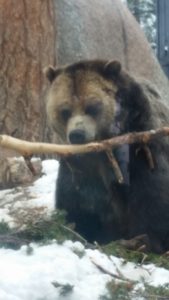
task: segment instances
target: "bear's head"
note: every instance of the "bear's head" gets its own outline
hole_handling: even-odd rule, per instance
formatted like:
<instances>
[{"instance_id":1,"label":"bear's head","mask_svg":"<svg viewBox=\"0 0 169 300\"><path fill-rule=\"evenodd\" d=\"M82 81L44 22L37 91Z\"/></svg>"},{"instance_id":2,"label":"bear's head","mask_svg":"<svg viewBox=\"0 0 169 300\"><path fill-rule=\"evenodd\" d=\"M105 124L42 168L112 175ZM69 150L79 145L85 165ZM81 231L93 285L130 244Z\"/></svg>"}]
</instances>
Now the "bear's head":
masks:
<instances>
[{"instance_id":1,"label":"bear's head","mask_svg":"<svg viewBox=\"0 0 169 300\"><path fill-rule=\"evenodd\" d=\"M46 71L46 75L51 84L49 89L47 105L47 113L49 121L55 131L64 143L78 144L87 143L93 141L105 139L113 135L115 120L118 115L119 105L118 101L119 95L119 91L123 90L123 92L128 91L130 84L130 78L121 68L121 64L117 61L108 62L95 60L96 61L82 61L74 64L59 68L48 67Z\"/></svg>"}]
</instances>

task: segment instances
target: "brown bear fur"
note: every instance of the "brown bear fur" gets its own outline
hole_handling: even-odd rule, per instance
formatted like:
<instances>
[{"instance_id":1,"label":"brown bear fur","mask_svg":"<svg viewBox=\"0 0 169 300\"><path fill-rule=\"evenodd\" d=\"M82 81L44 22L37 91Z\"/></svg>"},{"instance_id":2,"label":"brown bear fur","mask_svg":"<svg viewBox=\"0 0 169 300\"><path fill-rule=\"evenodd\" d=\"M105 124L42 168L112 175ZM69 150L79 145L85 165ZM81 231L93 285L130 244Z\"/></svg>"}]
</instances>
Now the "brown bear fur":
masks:
<instances>
[{"instance_id":1,"label":"brown bear fur","mask_svg":"<svg viewBox=\"0 0 169 300\"><path fill-rule=\"evenodd\" d=\"M78 155L65 159L61 159L56 191L56 207L67 210L67 218L69 222L75 222L77 230L90 241L96 240L103 243L122 238L129 239L141 234L147 234L150 240L152 251L161 252L169 249L169 138L162 139L150 142L149 146L155 161L155 171L150 170L143 150L140 145L132 145L125 148L121 147L114 152L123 172L128 172L129 183L121 184L117 182L105 153ZM120 63L116 61L111 62L94 60L96 61L83 61L57 69L50 67L47 71L47 76L51 84L48 95L47 110L49 120L53 128L59 135L64 143L84 143L105 139L117 134L122 134L127 132L147 130L169 124L169 109L163 102L155 88L147 82L134 78L122 69Z\"/></svg>"}]
</instances>

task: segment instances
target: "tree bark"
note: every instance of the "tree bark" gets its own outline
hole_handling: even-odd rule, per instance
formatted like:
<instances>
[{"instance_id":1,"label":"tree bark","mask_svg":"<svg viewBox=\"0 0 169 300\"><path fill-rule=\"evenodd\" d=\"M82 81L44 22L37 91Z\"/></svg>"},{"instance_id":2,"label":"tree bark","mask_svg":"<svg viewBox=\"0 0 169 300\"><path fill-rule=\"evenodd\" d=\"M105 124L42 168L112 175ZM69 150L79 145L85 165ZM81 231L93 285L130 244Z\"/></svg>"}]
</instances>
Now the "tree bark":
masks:
<instances>
[{"instance_id":1,"label":"tree bark","mask_svg":"<svg viewBox=\"0 0 169 300\"><path fill-rule=\"evenodd\" d=\"M44 98L47 82L44 77L43 72L43 68L50 64L55 64L55 34L53 1L49 0L45 1L41 0L32 1L28 0L0 0L0 50L1 54L0 59L0 132L11 135L15 137L27 139L31 141L44 140L46 123Z\"/></svg>"}]
</instances>

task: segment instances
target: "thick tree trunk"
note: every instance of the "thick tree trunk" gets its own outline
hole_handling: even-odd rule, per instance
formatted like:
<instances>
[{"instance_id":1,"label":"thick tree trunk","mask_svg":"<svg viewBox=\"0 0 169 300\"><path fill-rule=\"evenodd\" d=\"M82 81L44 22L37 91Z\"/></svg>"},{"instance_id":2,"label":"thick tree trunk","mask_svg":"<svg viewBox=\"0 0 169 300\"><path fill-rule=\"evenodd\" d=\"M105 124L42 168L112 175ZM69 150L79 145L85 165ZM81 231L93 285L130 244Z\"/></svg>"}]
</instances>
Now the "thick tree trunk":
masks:
<instances>
[{"instance_id":1,"label":"thick tree trunk","mask_svg":"<svg viewBox=\"0 0 169 300\"><path fill-rule=\"evenodd\" d=\"M49 0L45 1L41 0L32 1L28 0L0 0L0 89L0 132L21 138L34 141L39 140L44 140L45 130L46 125L44 99L44 94L47 83L42 72L44 67L49 64L55 64L55 34L53 1Z\"/></svg>"}]
</instances>

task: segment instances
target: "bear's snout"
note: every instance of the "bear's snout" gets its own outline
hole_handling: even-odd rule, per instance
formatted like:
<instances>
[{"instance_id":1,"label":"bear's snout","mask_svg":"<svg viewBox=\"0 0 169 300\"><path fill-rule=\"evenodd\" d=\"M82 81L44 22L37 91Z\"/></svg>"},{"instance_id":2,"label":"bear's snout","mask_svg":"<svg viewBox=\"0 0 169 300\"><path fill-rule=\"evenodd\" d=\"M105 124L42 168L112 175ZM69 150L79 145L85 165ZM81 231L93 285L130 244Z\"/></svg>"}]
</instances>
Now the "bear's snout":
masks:
<instances>
[{"instance_id":1,"label":"bear's snout","mask_svg":"<svg viewBox=\"0 0 169 300\"><path fill-rule=\"evenodd\" d=\"M71 143L72 144L81 144L88 143L96 139L96 123L92 118L88 116L83 114L84 115L76 115L69 119L68 123L65 129L66 129L67 142Z\"/></svg>"},{"instance_id":2,"label":"bear's snout","mask_svg":"<svg viewBox=\"0 0 169 300\"><path fill-rule=\"evenodd\" d=\"M81 129L77 129L72 131L69 133L69 140L71 144L82 144L86 142L86 138L85 131Z\"/></svg>"}]
</instances>

